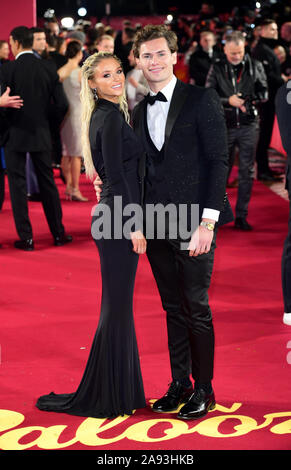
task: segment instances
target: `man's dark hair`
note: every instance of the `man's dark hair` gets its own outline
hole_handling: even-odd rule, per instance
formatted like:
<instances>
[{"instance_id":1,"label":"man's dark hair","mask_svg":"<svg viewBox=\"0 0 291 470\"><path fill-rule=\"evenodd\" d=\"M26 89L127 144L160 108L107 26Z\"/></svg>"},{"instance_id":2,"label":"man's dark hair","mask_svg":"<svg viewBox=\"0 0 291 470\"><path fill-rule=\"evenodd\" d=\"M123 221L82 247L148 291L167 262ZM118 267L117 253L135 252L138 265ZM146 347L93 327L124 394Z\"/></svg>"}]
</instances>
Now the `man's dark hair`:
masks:
<instances>
[{"instance_id":1,"label":"man's dark hair","mask_svg":"<svg viewBox=\"0 0 291 470\"><path fill-rule=\"evenodd\" d=\"M27 49L32 48L33 42L33 34L31 30L28 27L24 26L18 26L12 30L10 34L13 40L18 42L24 49Z\"/></svg>"},{"instance_id":2,"label":"man's dark hair","mask_svg":"<svg viewBox=\"0 0 291 470\"><path fill-rule=\"evenodd\" d=\"M75 57L82 49L82 45L77 41L72 41L68 43L66 51L66 54L65 54L68 59L71 59Z\"/></svg>"},{"instance_id":3,"label":"man's dark hair","mask_svg":"<svg viewBox=\"0 0 291 470\"><path fill-rule=\"evenodd\" d=\"M31 27L30 29L34 35L34 33L41 33L43 33L41 32L45 33L45 29L44 28L36 27Z\"/></svg>"},{"instance_id":4,"label":"man's dark hair","mask_svg":"<svg viewBox=\"0 0 291 470\"><path fill-rule=\"evenodd\" d=\"M135 37L134 42L133 49L133 53L136 58L139 58L140 46L144 43L152 40L161 38L165 38L168 44L169 50L173 53L178 51L177 36L173 31L168 29L165 25L146 25L145 27L138 31Z\"/></svg>"}]
</instances>

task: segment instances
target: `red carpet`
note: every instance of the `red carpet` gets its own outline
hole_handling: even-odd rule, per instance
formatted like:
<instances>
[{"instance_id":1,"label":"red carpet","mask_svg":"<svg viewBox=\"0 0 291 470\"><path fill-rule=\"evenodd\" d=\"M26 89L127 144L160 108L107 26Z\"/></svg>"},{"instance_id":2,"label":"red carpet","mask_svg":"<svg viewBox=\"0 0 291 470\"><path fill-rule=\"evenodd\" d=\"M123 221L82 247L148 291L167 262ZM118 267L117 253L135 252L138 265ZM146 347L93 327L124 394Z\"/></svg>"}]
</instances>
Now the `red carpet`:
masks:
<instances>
[{"instance_id":1,"label":"red carpet","mask_svg":"<svg viewBox=\"0 0 291 470\"><path fill-rule=\"evenodd\" d=\"M74 242L69 246L54 248L40 203L29 203L36 248L31 254L13 249L13 241L17 238L12 217L8 192L0 217L0 240L3 246L0 252L1 326L0 449L9 450L119 450L134 449L209 450L252 449L287 450L291 448L291 328L282 324L283 310L280 267L283 242L287 231L288 203L260 183L256 182L250 207L249 222L255 227L252 233L235 232L231 224L220 230L210 299L213 312L216 337L215 374L214 385L218 406L204 418L195 422L183 422L175 418L175 414L158 415L147 409L137 411L133 416L109 420L88 419L60 414L41 412L34 405L38 396L53 390L57 393L74 391L82 375L98 320L101 285L98 254L90 234L90 214L95 197L91 184L82 176L82 192L91 198L89 203L74 203L63 200L64 187L60 179L56 177L62 199L65 227L74 237ZM136 281L135 302L135 318L146 396L149 404L165 392L170 381L165 318L146 257L141 257ZM230 189L231 204L235 205L236 189Z\"/></svg>"}]
</instances>

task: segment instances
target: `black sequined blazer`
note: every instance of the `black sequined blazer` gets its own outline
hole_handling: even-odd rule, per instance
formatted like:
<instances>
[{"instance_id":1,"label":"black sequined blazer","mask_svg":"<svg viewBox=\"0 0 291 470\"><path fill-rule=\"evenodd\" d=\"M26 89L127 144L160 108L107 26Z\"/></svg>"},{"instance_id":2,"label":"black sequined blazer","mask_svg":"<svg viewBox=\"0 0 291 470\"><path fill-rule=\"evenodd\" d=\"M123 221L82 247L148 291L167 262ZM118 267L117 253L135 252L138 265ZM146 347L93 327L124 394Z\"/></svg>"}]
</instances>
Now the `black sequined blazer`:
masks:
<instances>
[{"instance_id":1,"label":"black sequined blazer","mask_svg":"<svg viewBox=\"0 0 291 470\"><path fill-rule=\"evenodd\" d=\"M226 193L226 185L228 170L227 130L222 106L218 95L215 90L186 84L181 81L177 80L170 106L166 125L164 150L165 154L164 166L167 186L171 201L176 204L199 204L200 217L204 208L214 209L220 211L219 226L233 220L233 214ZM135 108L132 116L134 129L143 141L146 114L144 109L147 104L144 99Z\"/></svg>"}]
</instances>

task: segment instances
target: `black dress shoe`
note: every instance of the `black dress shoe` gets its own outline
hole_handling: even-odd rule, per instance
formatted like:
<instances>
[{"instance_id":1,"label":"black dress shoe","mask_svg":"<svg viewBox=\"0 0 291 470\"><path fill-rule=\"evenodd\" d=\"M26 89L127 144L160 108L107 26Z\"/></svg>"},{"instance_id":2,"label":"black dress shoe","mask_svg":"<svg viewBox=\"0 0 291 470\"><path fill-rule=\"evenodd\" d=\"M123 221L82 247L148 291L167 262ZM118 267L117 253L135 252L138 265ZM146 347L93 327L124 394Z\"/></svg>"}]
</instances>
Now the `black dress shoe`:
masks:
<instances>
[{"instance_id":1,"label":"black dress shoe","mask_svg":"<svg viewBox=\"0 0 291 470\"><path fill-rule=\"evenodd\" d=\"M181 409L177 415L177 417L185 420L196 419L206 415L209 410L213 410L216 405L214 393L213 390L209 395L202 389L196 389L188 401Z\"/></svg>"},{"instance_id":2,"label":"black dress shoe","mask_svg":"<svg viewBox=\"0 0 291 470\"><path fill-rule=\"evenodd\" d=\"M26 240L18 240L14 242L14 246L15 248L20 249L26 251L33 251L34 249L34 244L33 239L28 239Z\"/></svg>"},{"instance_id":3,"label":"black dress shoe","mask_svg":"<svg viewBox=\"0 0 291 470\"><path fill-rule=\"evenodd\" d=\"M249 224L245 218L241 218L239 217L235 219L235 225L234 223L235 228L246 231L250 231L252 230L252 226Z\"/></svg>"},{"instance_id":4,"label":"black dress shoe","mask_svg":"<svg viewBox=\"0 0 291 470\"><path fill-rule=\"evenodd\" d=\"M62 246L68 243L72 242L73 238L71 235L63 234L62 235L55 237L54 238L54 245L57 246Z\"/></svg>"},{"instance_id":5,"label":"black dress shoe","mask_svg":"<svg viewBox=\"0 0 291 470\"><path fill-rule=\"evenodd\" d=\"M160 399L155 402L152 407L153 411L158 412L171 412L176 410L181 403L186 403L190 397L193 393L193 387L191 386L187 388L181 385L179 381L173 381L170 386L166 394Z\"/></svg>"}]
</instances>

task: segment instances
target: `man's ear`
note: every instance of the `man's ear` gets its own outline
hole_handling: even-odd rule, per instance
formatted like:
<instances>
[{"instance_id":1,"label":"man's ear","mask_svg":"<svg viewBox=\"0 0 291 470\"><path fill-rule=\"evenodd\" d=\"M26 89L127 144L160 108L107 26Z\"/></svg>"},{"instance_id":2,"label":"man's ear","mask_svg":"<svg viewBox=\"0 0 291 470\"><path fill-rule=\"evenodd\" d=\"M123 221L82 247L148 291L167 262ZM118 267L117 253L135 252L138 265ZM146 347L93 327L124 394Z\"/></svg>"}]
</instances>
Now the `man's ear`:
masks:
<instances>
[{"instance_id":1,"label":"man's ear","mask_svg":"<svg viewBox=\"0 0 291 470\"><path fill-rule=\"evenodd\" d=\"M140 63L140 59L139 58L135 58L136 64L136 68L140 70L142 69Z\"/></svg>"},{"instance_id":2,"label":"man's ear","mask_svg":"<svg viewBox=\"0 0 291 470\"><path fill-rule=\"evenodd\" d=\"M175 53L172 53L173 63L173 65L176 65L177 63L177 52L173 52Z\"/></svg>"}]
</instances>

